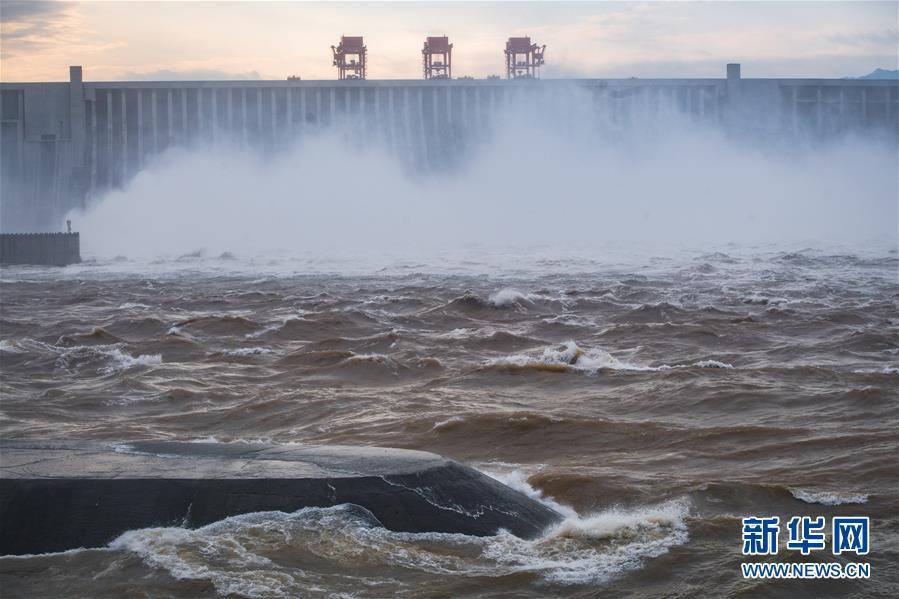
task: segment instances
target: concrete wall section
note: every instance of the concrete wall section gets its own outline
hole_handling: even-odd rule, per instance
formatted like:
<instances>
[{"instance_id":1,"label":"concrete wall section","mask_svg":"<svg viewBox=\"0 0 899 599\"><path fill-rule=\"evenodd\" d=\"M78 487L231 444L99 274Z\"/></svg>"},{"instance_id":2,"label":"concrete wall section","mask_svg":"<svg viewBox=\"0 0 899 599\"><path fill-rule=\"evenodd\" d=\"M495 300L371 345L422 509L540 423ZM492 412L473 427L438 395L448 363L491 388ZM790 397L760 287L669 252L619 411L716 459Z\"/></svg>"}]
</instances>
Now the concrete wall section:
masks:
<instances>
[{"instance_id":1,"label":"concrete wall section","mask_svg":"<svg viewBox=\"0 0 899 599\"><path fill-rule=\"evenodd\" d=\"M55 266L64 266L80 262L80 238L78 233L32 233L30 234L0 234L0 264L48 265Z\"/></svg>"}]
</instances>

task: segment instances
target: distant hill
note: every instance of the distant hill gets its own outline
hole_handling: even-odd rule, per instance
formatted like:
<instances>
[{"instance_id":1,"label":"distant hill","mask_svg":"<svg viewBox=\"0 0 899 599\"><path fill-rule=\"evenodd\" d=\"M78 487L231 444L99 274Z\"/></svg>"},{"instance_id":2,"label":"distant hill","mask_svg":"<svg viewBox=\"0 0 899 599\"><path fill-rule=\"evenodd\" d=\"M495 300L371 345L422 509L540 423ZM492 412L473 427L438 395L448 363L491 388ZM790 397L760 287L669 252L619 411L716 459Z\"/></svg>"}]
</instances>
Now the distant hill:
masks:
<instances>
[{"instance_id":1,"label":"distant hill","mask_svg":"<svg viewBox=\"0 0 899 599\"><path fill-rule=\"evenodd\" d=\"M868 74L856 78L861 79L876 80L893 79L899 79L899 70L890 70L878 68Z\"/></svg>"}]
</instances>

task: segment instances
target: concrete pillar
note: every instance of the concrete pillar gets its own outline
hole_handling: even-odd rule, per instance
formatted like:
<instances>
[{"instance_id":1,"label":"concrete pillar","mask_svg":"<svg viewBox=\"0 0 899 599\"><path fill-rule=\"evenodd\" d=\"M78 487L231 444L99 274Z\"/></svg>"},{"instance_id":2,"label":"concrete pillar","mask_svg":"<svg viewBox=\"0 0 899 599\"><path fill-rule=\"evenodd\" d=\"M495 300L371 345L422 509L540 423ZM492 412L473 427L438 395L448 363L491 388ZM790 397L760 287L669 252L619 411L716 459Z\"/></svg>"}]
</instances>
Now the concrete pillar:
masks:
<instances>
[{"instance_id":1,"label":"concrete pillar","mask_svg":"<svg viewBox=\"0 0 899 599\"><path fill-rule=\"evenodd\" d=\"M270 88L271 106L271 118L272 142L274 145L276 140L279 136L279 130L281 135L283 135L284 127L279 128L277 124L277 104L276 100L277 94L277 88Z\"/></svg>"},{"instance_id":2,"label":"concrete pillar","mask_svg":"<svg viewBox=\"0 0 899 599\"><path fill-rule=\"evenodd\" d=\"M91 127L92 131L91 140L91 160L90 189L96 189L97 170L97 134L98 136L97 121L96 98L94 95L94 99L90 102L91 110Z\"/></svg>"},{"instance_id":3,"label":"concrete pillar","mask_svg":"<svg viewBox=\"0 0 899 599\"><path fill-rule=\"evenodd\" d=\"M173 121L174 108L173 89L169 88L167 91L167 143L167 147L172 145L174 140Z\"/></svg>"},{"instance_id":4,"label":"concrete pillar","mask_svg":"<svg viewBox=\"0 0 899 599\"><path fill-rule=\"evenodd\" d=\"M861 107L862 123L862 127L867 126L867 109L868 105L867 98L867 87L863 87L861 94Z\"/></svg>"},{"instance_id":5,"label":"concrete pillar","mask_svg":"<svg viewBox=\"0 0 899 599\"><path fill-rule=\"evenodd\" d=\"M86 117L84 91L81 66L70 66L69 96L70 128L70 137L72 145L73 165L77 167L83 167L85 162L86 140Z\"/></svg>"},{"instance_id":6,"label":"concrete pillar","mask_svg":"<svg viewBox=\"0 0 899 599\"><path fill-rule=\"evenodd\" d=\"M741 105L741 65L738 63L728 63L726 69L727 76L726 83L726 99L727 115L726 119L729 124L733 125L737 120Z\"/></svg>"},{"instance_id":7,"label":"concrete pillar","mask_svg":"<svg viewBox=\"0 0 899 599\"><path fill-rule=\"evenodd\" d=\"M242 138L242 142L245 146L248 140L247 119L247 88L243 87L241 90L241 103L242 125L242 129L241 134Z\"/></svg>"},{"instance_id":8,"label":"concrete pillar","mask_svg":"<svg viewBox=\"0 0 899 599\"><path fill-rule=\"evenodd\" d=\"M821 134L823 130L824 126L823 119L823 103L822 90L821 86L816 86L816 133Z\"/></svg>"},{"instance_id":9,"label":"concrete pillar","mask_svg":"<svg viewBox=\"0 0 899 599\"><path fill-rule=\"evenodd\" d=\"M264 133L262 112L263 106L263 99L262 88L255 88L256 100L257 137L256 142L261 148L264 143Z\"/></svg>"},{"instance_id":10,"label":"concrete pillar","mask_svg":"<svg viewBox=\"0 0 899 599\"><path fill-rule=\"evenodd\" d=\"M798 86L794 85L792 87L791 104L791 108L792 128L794 133L799 130L798 98Z\"/></svg>"},{"instance_id":11,"label":"concrete pillar","mask_svg":"<svg viewBox=\"0 0 899 599\"><path fill-rule=\"evenodd\" d=\"M299 115L292 114L290 111L289 113L291 120L292 141L298 133L304 130L306 122L307 107L306 103L308 93L306 89L301 88L295 91L299 94ZM288 110L291 111L292 107L291 97L289 94L288 99ZM294 90L288 90L291 92Z\"/></svg>"},{"instance_id":12,"label":"concrete pillar","mask_svg":"<svg viewBox=\"0 0 899 599\"><path fill-rule=\"evenodd\" d=\"M432 115L432 120L434 135L436 139L439 129L439 88L434 87L430 91L430 95Z\"/></svg>"},{"instance_id":13,"label":"concrete pillar","mask_svg":"<svg viewBox=\"0 0 899 599\"><path fill-rule=\"evenodd\" d=\"M420 86L417 89L417 108L416 112L417 116L417 122L419 133L420 155L425 157L425 165L429 165L428 150L428 141L426 133L424 110L424 88Z\"/></svg>"},{"instance_id":14,"label":"concrete pillar","mask_svg":"<svg viewBox=\"0 0 899 599\"><path fill-rule=\"evenodd\" d=\"M157 98L157 92L155 88L151 90L151 118L153 137L153 149L154 153L159 151L158 117Z\"/></svg>"},{"instance_id":15,"label":"concrete pillar","mask_svg":"<svg viewBox=\"0 0 899 599\"><path fill-rule=\"evenodd\" d=\"M227 102L226 115L226 135L227 135L234 139L237 133L234 129L234 101L233 97L236 89L231 87L225 89Z\"/></svg>"},{"instance_id":16,"label":"concrete pillar","mask_svg":"<svg viewBox=\"0 0 899 599\"><path fill-rule=\"evenodd\" d=\"M392 86L387 89L387 112L386 116L387 122L386 124L389 132L389 139L390 147L395 150L399 148L397 137L397 132L396 128L397 120L395 116L395 87Z\"/></svg>"},{"instance_id":17,"label":"concrete pillar","mask_svg":"<svg viewBox=\"0 0 899 599\"><path fill-rule=\"evenodd\" d=\"M185 88L181 88L181 111L182 115L179 139L181 145L185 145L189 141L190 129L188 123L187 96L189 91Z\"/></svg>"},{"instance_id":18,"label":"concrete pillar","mask_svg":"<svg viewBox=\"0 0 899 599\"><path fill-rule=\"evenodd\" d=\"M840 112L839 110L840 117L839 122L839 126L841 130L846 128L847 124L847 112L846 108L845 87L841 86L840 89Z\"/></svg>"},{"instance_id":19,"label":"concrete pillar","mask_svg":"<svg viewBox=\"0 0 899 599\"><path fill-rule=\"evenodd\" d=\"M374 122L375 139L379 142L383 142L385 138L385 125L380 108L380 100L381 90L378 88L373 88L374 100L373 106L374 116L373 114Z\"/></svg>"},{"instance_id":20,"label":"concrete pillar","mask_svg":"<svg viewBox=\"0 0 899 599\"><path fill-rule=\"evenodd\" d=\"M333 124L336 123L336 117L335 119L336 111L336 88L332 86L330 89L330 120L329 124Z\"/></svg>"},{"instance_id":21,"label":"concrete pillar","mask_svg":"<svg viewBox=\"0 0 899 599\"><path fill-rule=\"evenodd\" d=\"M204 124L203 95L204 88L196 88L197 110L197 133L198 137L202 142L207 130Z\"/></svg>"},{"instance_id":22,"label":"concrete pillar","mask_svg":"<svg viewBox=\"0 0 899 599\"><path fill-rule=\"evenodd\" d=\"M294 134L293 105L293 88L289 86L286 89L286 110L287 128L289 136L289 141L292 141ZM300 89L300 93L301 103L304 97Z\"/></svg>"},{"instance_id":23,"label":"concrete pillar","mask_svg":"<svg viewBox=\"0 0 899 599\"><path fill-rule=\"evenodd\" d=\"M17 151L18 173L19 180L23 182L25 175L25 136L24 132L25 116L24 92L17 94L17 119L16 123L17 131Z\"/></svg>"},{"instance_id":24,"label":"concrete pillar","mask_svg":"<svg viewBox=\"0 0 899 599\"><path fill-rule=\"evenodd\" d=\"M217 141L220 126L218 114L218 88L210 88L211 102L211 125L210 134L213 141Z\"/></svg>"},{"instance_id":25,"label":"concrete pillar","mask_svg":"<svg viewBox=\"0 0 899 599\"><path fill-rule=\"evenodd\" d=\"M142 89L138 88L137 93L137 104L136 108L137 112L137 162L138 168L142 167L144 162L144 142L143 125L144 119L143 96Z\"/></svg>"},{"instance_id":26,"label":"concrete pillar","mask_svg":"<svg viewBox=\"0 0 899 599\"><path fill-rule=\"evenodd\" d=\"M701 87L698 90L698 115L701 122L704 122L706 114L705 97L706 93L705 88Z\"/></svg>"},{"instance_id":27,"label":"concrete pillar","mask_svg":"<svg viewBox=\"0 0 899 599\"><path fill-rule=\"evenodd\" d=\"M121 89L121 125L122 129L121 142L122 146L121 157L121 167L120 174L122 184L126 181L128 170L127 164L128 158L128 146L127 123L127 104L126 89Z\"/></svg>"},{"instance_id":28,"label":"concrete pillar","mask_svg":"<svg viewBox=\"0 0 899 599\"><path fill-rule=\"evenodd\" d=\"M466 118L469 112L467 96L468 96L468 86L464 86L460 88L460 95L459 99L460 109L460 119L463 125Z\"/></svg>"},{"instance_id":29,"label":"concrete pillar","mask_svg":"<svg viewBox=\"0 0 899 599\"><path fill-rule=\"evenodd\" d=\"M414 149L412 139L411 104L410 96L411 88L407 87L402 87L403 92L402 107L401 113L403 117L401 120L403 132L403 143L410 157L414 156Z\"/></svg>"},{"instance_id":30,"label":"concrete pillar","mask_svg":"<svg viewBox=\"0 0 899 599\"><path fill-rule=\"evenodd\" d=\"M483 129L482 104L482 96L480 86L473 86L472 106L468 108L472 112L474 125L471 130L476 138L480 138L480 133Z\"/></svg>"},{"instance_id":31,"label":"concrete pillar","mask_svg":"<svg viewBox=\"0 0 899 599\"><path fill-rule=\"evenodd\" d=\"M106 136L106 153L104 185L108 187L114 186L115 182L115 154L113 142L113 125L114 121L113 112L113 89L107 89L105 94L106 108L106 131L102 133Z\"/></svg>"}]
</instances>

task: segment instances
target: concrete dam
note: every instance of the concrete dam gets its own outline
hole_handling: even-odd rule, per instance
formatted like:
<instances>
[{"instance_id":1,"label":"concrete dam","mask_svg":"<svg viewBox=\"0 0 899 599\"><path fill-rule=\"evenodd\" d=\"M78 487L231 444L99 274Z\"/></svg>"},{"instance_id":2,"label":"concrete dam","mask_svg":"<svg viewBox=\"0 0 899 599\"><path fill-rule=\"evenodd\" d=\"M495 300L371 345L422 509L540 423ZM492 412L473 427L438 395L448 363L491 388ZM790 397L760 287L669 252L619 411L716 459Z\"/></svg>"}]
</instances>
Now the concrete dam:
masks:
<instances>
[{"instance_id":1,"label":"concrete dam","mask_svg":"<svg viewBox=\"0 0 899 599\"><path fill-rule=\"evenodd\" d=\"M171 148L226 142L245 145L266 153L278 152L309 136L334 127L353 143L379 143L395 152L407 165L423 172L452 168L502 120L539 121L563 116L599 136L611 136L673 114L695 124L722 128L729 135L787 143L833 139L848 135L876 136L895 144L899 130L899 81L840 79L742 79L739 64L727 65L726 77L703 79L599 79L557 80L445 79L411 80L119 82L84 82L80 65L71 67L68 82L2 83L2 118L0 222L4 233L58 231L65 215L72 209L84 207L107 190L123 186L157 155Z\"/></svg>"}]
</instances>

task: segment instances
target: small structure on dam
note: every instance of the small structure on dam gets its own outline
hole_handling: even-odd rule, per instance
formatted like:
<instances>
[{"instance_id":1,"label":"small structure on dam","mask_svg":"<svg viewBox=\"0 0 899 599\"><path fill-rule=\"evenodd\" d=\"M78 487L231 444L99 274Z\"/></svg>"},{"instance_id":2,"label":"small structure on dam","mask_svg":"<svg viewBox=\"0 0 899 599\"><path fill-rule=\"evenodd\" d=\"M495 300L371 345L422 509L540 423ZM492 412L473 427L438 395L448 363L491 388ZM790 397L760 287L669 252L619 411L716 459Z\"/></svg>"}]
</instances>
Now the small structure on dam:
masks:
<instances>
[{"instance_id":1,"label":"small structure on dam","mask_svg":"<svg viewBox=\"0 0 899 599\"><path fill-rule=\"evenodd\" d=\"M30 265L65 266L81 262L79 233L70 231L65 233L36 233L0 234L0 264L9 265Z\"/></svg>"},{"instance_id":2,"label":"small structure on dam","mask_svg":"<svg viewBox=\"0 0 899 599\"><path fill-rule=\"evenodd\" d=\"M535 79L539 78L540 67L544 66L544 54L546 46L539 46L531 41L530 37L510 37L506 43L505 51L507 79Z\"/></svg>"},{"instance_id":3,"label":"small structure on dam","mask_svg":"<svg viewBox=\"0 0 899 599\"><path fill-rule=\"evenodd\" d=\"M339 45L331 47L333 55L333 65L337 67L338 71L338 80L342 80L353 79L362 80L366 79L366 61L367 49L364 43L362 36L342 36Z\"/></svg>"},{"instance_id":4,"label":"small structure on dam","mask_svg":"<svg viewBox=\"0 0 899 599\"><path fill-rule=\"evenodd\" d=\"M440 37L427 37L422 50L423 60L423 73L424 79L452 79L452 52L453 44L450 43L447 36Z\"/></svg>"},{"instance_id":5,"label":"small structure on dam","mask_svg":"<svg viewBox=\"0 0 899 599\"><path fill-rule=\"evenodd\" d=\"M158 526L200 527L235 515L263 511L291 512L308 507L327 507L345 504L357 505L373 522L393 531L455 533L483 536L492 535L503 529L523 538L533 538L562 519L556 511L478 471L432 453L397 449L338 446L186 443L145 441L113 446L68 442L4 442L0 447L0 554L34 554L105 545L128 530Z\"/></svg>"}]
</instances>

